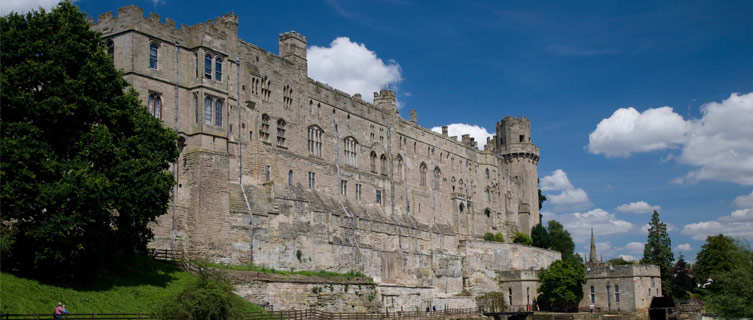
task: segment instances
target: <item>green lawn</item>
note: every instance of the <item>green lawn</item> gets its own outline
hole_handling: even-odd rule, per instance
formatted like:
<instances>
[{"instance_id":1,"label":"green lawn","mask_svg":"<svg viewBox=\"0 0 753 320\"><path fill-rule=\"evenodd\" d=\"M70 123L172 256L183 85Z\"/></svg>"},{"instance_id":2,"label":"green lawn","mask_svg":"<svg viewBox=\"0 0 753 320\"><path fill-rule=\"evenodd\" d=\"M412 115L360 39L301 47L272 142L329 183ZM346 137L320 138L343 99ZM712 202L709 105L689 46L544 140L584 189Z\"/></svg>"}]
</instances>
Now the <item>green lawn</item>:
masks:
<instances>
[{"instance_id":1,"label":"green lawn","mask_svg":"<svg viewBox=\"0 0 753 320\"><path fill-rule=\"evenodd\" d=\"M124 266L121 271L88 285L60 285L41 283L35 280L21 278L5 272L0 274L0 313L52 313L58 301L65 304L70 313L150 313L167 298L176 294L186 285L195 280L196 276L169 264L150 260L145 258L138 258L129 266ZM245 311L261 311L261 308L237 296L238 301L243 301Z\"/></svg>"}]
</instances>

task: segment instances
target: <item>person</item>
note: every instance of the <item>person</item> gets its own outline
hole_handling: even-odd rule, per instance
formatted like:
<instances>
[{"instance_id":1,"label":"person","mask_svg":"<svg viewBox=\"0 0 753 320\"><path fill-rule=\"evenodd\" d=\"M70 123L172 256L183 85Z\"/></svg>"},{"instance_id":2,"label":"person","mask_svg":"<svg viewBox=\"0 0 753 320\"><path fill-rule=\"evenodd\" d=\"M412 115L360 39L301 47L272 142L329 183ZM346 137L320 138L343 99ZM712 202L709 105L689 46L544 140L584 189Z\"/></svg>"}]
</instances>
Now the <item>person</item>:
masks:
<instances>
[{"instance_id":1,"label":"person","mask_svg":"<svg viewBox=\"0 0 753 320\"><path fill-rule=\"evenodd\" d=\"M593 313L594 308L594 304L592 302L589 307L590 313Z\"/></svg>"},{"instance_id":2,"label":"person","mask_svg":"<svg viewBox=\"0 0 753 320\"><path fill-rule=\"evenodd\" d=\"M62 319L65 310L61 302L58 302L57 306L54 311L53 316L56 319Z\"/></svg>"}]
</instances>

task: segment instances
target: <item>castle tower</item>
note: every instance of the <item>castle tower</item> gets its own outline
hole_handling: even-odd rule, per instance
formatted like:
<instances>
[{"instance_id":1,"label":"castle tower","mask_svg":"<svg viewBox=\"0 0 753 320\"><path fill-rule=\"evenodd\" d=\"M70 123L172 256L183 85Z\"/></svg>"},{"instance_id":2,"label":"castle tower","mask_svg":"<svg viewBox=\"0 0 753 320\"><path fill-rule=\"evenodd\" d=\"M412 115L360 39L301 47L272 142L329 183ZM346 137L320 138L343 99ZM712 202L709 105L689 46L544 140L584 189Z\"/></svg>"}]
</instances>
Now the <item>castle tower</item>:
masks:
<instances>
[{"instance_id":1,"label":"castle tower","mask_svg":"<svg viewBox=\"0 0 753 320\"><path fill-rule=\"evenodd\" d=\"M598 262L597 260L597 256L595 243L594 239L593 228L591 228L591 240L589 258L588 263L594 264Z\"/></svg>"},{"instance_id":2,"label":"castle tower","mask_svg":"<svg viewBox=\"0 0 753 320\"><path fill-rule=\"evenodd\" d=\"M510 183L518 184L521 191L517 198L518 212L518 231L530 234L531 228L540 222L538 199L538 179L537 166L539 158L539 147L531 143L530 120L523 117L517 117L507 116L496 124L496 153L501 162L505 179L510 179Z\"/></svg>"},{"instance_id":3,"label":"castle tower","mask_svg":"<svg viewBox=\"0 0 753 320\"><path fill-rule=\"evenodd\" d=\"M290 31L283 34L279 34L279 56L286 59L295 65L295 67L305 75L307 74L307 40L305 36L294 31Z\"/></svg>"}]
</instances>

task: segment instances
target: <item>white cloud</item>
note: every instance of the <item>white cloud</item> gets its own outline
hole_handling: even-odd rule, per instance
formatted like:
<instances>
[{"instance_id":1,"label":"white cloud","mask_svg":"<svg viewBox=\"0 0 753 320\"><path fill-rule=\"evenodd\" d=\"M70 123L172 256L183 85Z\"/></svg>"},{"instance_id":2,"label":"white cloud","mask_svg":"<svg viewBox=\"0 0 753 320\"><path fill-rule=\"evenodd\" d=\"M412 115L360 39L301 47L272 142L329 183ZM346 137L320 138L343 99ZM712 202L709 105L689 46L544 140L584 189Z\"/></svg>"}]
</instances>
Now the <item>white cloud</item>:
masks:
<instances>
[{"instance_id":1,"label":"white cloud","mask_svg":"<svg viewBox=\"0 0 753 320\"><path fill-rule=\"evenodd\" d=\"M626 261L639 261L632 255L622 255L622 254L617 257L621 258Z\"/></svg>"},{"instance_id":2,"label":"white cloud","mask_svg":"<svg viewBox=\"0 0 753 320\"><path fill-rule=\"evenodd\" d=\"M745 195L737 196L734 200L735 205L739 208L753 208L753 193L752 191L749 195Z\"/></svg>"},{"instance_id":3,"label":"white cloud","mask_svg":"<svg viewBox=\"0 0 753 320\"><path fill-rule=\"evenodd\" d=\"M635 202L632 202L628 204L624 204L617 207L615 211L626 213L633 213L637 214L646 213L650 213L655 210L657 211L661 209L661 207L657 205L651 205L644 201L639 201Z\"/></svg>"},{"instance_id":4,"label":"white cloud","mask_svg":"<svg viewBox=\"0 0 753 320\"><path fill-rule=\"evenodd\" d=\"M386 64L381 58L377 57L376 53L366 48L365 44L353 42L347 37L338 37L330 43L329 47L312 46L308 48L307 56L308 64L308 75L312 78L325 83L350 94L360 93L366 101L373 101L373 94L385 85L396 84L402 80L400 65L393 60L388 60Z\"/></svg>"},{"instance_id":5,"label":"white cloud","mask_svg":"<svg viewBox=\"0 0 753 320\"><path fill-rule=\"evenodd\" d=\"M0 15L7 15L12 11L23 14L33 10L31 9L38 10L40 6L48 11L54 6L60 2L60 0L4 0L0 2ZM79 0L73 0L74 3Z\"/></svg>"},{"instance_id":6,"label":"white cloud","mask_svg":"<svg viewBox=\"0 0 753 320\"><path fill-rule=\"evenodd\" d=\"M626 157L633 153L667 149L678 147L682 149L679 155L662 157L667 161L671 159L679 163L685 164L698 168L673 181L677 183L695 183L702 180L730 181L743 185L753 185L753 124L753 92L741 95L734 93L721 102L709 102L700 108L702 118L685 120L669 107L653 108L640 113L633 108L620 108L610 117L601 121L589 137L588 151L594 154L603 154L608 157Z\"/></svg>"},{"instance_id":7,"label":"white cloud","mask_svg":"<svg viewBox=\"0 0 753 320\"><path fill-rule=\"evenodd\" d=\"M680 244L676 246L675 251L691 251L692 249L691 245L688 243L683 243L685 244Z\"/></svg>"},{"instance_id":8,"label":"white cloud","mask_svg":"<svg viewBox=\"0 0 753 320\"><path fill-rule=\"evenodd\" d=\"M608 118L601 121L597 126L596 130L589 135L588 151L594 154L603 154L608 157L626 157L635 152L642 152L665 149L681 144L687 140L685 136L689 126L679 114L673 112L671 107L651 108L640 114L634 107L618 109Z\"/></svg>"},{"instance_id":9,"label":"white cloud","mask_svg":"<svg viewBox=\"0 0 753 320\"><path fill-rule=\"evenodd\" d=\"M485 128L475 125L466 124L462 123L454 123L448 125L448 136L457 136L458 141L462 141L462 134L469 134L478 144L478 148L482 151L486 143L487 137L492 137L493 133L488 132ZM432 131L436 132L441 134L442 130L441 126L431 128Z\"/></svg>"},{"instance_id":10,"label":"white cloud","mask_svg":"<svg viewBox=\"0 0 753 320\"><path fill-rule=\"evenodd\" d=\"M569 180L566 173L560 169L556 169L551 175L541 178L540 183L540 188L544 191L547 198L547 203L551 205L554 211L569 211L586 210L594 205L589 199L587 194L583 189L575 188Z\"/></svg>"},{"instance_id":11,"label":"white cloud","mask_svg":"<svg viewBox=\"0 0 753 320\"><path fill-rule=\"evenodd\" d=\"M571 234L574 242L579 243L590 243L590 233L592 227L597 244L604 243L597 237L614 234L629 232L634 229L634 225L627 221L617 219L616 215L599 208L581 213L580 212L561 214L557 214L545 212L544 216L551 220L553 219L559 221Z\"/></svg>"},{"instance_id":12,"label":"white cloud","mask_svg":"<svg viewBox=\"0 0 753 320\"><path fill-rule=\"evenodd\" d=\"M707 236L719 234L723 234L727 236L744 238L749 241L753 241L753 209L741 209L733 211L730 215L720 217L712 221L703 221L686 225L682 229L682 233L690 236L694 240L704 240Z\"/></svg>"},{"instance_id":13,"label":"white cloud","mask_svg":"<svg viewBox=\"0 0 753 320\"><path fill-rule=\"evenodd\" d=\"M625 249L631 253L634 254L642 254L644 250L645 244L641 242L631 242L627 244L626 243Z\"/></svg>"}]
</instances>

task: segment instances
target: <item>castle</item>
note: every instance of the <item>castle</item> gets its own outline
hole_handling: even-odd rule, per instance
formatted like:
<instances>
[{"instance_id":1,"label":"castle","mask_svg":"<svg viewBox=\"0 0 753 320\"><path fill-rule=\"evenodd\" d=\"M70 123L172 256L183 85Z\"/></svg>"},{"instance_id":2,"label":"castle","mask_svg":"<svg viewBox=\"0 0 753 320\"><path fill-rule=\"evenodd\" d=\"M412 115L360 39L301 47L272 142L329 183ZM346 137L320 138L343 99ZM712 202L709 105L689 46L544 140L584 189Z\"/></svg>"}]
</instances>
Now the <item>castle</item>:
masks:
<instances>
[{"instance_id":1,"label":"castle","mask_svg":"<svg viewBox=\"0 0 753 320\"><path fill-rule=\"evenodd\" d=\"M279 34L279 56L238 38L239 17L231 13L204 23L176 28L176 22L153 13L145 18L143 10L132 5L91 19L91 29L100 32L116 67L139 94L148 111L179 134L182 145L179 159L171 168L177 180L171 209L152 226L155 236L151 246L176 249L213 262L235 264L250 263L286 270L362 271L376 281L382 309L419 308L429 305L464 307L475 305L473 297L488 292L503 292L509 305L532 305L538 284L537 271L561 258L558 252L510 243L516 232L530 233L531 228L540 222L537 180L538 147L531 143L530 121L523 117L506 117L496 124L496 133L480 151L475 140L464 134L461 142L447 134L446 126L440 135L418 125L415 110L406 121L399 114L394 93L386 89L374 94L373 104L364 101L360 93L348 94L307 77L307 37L295 32ZM282 307L301 307L285 300L286 292L276 297L251 297ZM482 241L485 233L502 233L507 243Z\"/></svg>"}]
</instances>

